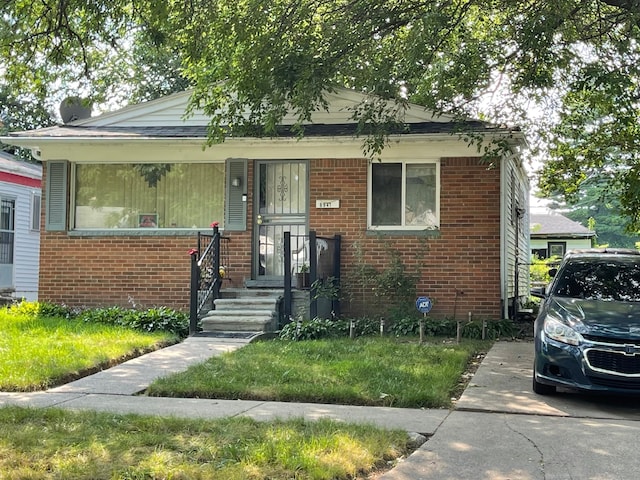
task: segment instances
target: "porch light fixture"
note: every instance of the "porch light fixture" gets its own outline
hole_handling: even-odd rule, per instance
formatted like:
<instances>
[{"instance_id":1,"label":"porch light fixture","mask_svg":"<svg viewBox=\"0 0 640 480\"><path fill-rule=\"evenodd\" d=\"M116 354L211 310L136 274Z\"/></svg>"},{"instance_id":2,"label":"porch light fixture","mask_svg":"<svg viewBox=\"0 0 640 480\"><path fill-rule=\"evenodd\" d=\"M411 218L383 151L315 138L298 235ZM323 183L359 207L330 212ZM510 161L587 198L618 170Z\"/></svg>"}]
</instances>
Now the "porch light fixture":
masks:
<instances>
[{"instance_id":1,"label":"porch light fixture","mask_svg":"<svg viewBox=\"0 0 640 480\"><path fill-rule=\"evenodd\" d=\"M231 184L232 186L236 187L240 187L241 185L241 178L239 177L235 177L237 178L232 179Z\"/></svg>"}]
</instances>

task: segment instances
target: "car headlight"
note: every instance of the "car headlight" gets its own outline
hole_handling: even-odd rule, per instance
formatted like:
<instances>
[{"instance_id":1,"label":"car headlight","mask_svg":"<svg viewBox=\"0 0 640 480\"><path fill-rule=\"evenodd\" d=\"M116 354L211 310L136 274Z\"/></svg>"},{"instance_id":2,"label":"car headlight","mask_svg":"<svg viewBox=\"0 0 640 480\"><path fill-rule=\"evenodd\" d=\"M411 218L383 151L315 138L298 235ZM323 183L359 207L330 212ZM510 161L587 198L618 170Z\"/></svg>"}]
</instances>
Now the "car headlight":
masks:
<instances>
[{"instance_id":1,"label":"car headlight","mask_svg":"<svg viewBox=\"0 0 640 480\"><path fill-rule=\"evenodd\" d=\"M559 321L551 317L545 317L543 328L546 336L557 341L571 345L579 345L583 340L581 335L570 327Z\"/></svg>"}]
</instances>

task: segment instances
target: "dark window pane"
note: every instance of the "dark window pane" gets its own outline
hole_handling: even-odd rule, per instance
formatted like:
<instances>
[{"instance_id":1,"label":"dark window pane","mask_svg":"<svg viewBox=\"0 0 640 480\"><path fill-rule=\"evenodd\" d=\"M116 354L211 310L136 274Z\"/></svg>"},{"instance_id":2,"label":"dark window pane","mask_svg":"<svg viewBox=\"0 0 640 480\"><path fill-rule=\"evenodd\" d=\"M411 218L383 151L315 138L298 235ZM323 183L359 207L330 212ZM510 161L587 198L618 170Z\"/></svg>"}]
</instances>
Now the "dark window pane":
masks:
<instances>
[{"instance_id":1,"label":"dark window pane","mask_svg":"<svg viewBox=\"0 0 640 480\"><path fill-rule=\"evenodd\" d=\"M374 163L372 166L372 225L384 226L395 225L401 225L402 219L402 164L386 164Z\"/></svg>"}]
</instances>

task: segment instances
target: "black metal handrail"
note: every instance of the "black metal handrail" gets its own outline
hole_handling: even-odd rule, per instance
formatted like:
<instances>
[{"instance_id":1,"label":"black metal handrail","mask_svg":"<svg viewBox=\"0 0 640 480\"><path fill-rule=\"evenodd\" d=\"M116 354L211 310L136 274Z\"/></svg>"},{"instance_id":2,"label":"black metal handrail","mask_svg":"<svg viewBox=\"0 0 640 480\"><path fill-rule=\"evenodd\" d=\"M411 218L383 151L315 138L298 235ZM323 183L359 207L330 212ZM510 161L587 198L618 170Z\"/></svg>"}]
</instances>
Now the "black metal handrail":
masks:
<instances>
[{"instance_id":1,"label":"black metal handrail","mask_svg":"<svg viewBox=\"0 0 640 480\"><path fill-rule=\"evenodd\" d=\"M198 248L190 250L191 261L190 308L190 335L197 333L198 325L198 320L203 311L213 309L215 300L220 297L220 290L223 278L226 273L226 267L222 261L228 254L228 239L221 236L218 225L213 225L213 235L198 232Z\"/></svg>"}]
</instances>

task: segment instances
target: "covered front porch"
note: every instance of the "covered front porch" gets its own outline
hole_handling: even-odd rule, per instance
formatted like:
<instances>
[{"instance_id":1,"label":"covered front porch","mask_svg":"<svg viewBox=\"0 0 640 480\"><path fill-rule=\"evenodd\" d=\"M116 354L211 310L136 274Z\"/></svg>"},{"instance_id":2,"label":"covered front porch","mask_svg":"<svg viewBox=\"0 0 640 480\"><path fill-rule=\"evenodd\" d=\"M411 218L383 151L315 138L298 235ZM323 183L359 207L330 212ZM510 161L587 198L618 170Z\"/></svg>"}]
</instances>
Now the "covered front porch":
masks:
<instances>
[{"instance_id":1,"label":"covered front porch","mask_svg":"<svg viewBox=\"0 0 640 480\"><path fill-rule=\"evenodd\" d=\"M233 273L228 265L230 238L225 236L215 224L212 233L198 233L198 247L191 250L190 334L200 333L225 334L241 332L273 332L297 318L330 318L340 316L340 264L341 236L325 237L317 236L314 230L305 235L293 235L287 231L283 232L282 242L274 245L270 252L264 251L256 261L280 265L278 270L282 275L246 280L243 286L231 288L225 282Z\"/></svg>"}]
</instances>

